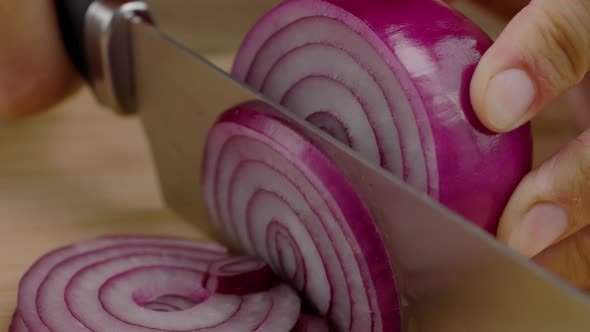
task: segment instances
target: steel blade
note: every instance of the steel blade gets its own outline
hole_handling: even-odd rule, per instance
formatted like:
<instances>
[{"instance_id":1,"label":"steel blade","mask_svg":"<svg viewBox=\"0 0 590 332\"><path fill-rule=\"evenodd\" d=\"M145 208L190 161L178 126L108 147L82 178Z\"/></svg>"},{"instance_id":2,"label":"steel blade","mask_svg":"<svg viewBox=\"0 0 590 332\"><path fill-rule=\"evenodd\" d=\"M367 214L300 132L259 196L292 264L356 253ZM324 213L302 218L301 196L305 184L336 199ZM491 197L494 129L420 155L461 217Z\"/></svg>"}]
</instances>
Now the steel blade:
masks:
<instances>
[{"instance_id":1,"label":"steel blade","mask_svg":"<svg viewBox=\"0 0 590 332\"><path fill-rule=\"evenodd\" d=\"M207 131L220 113L237 104L251 103L284 120L314 143L339 166L367 203L386 241L396 272L398 285L402 293L404 331L415 332L521 332L588 331L590 324L590 300L582 294L497 242L490 236L383 170L367 163L346 147L305 122L291 116L287 111L234 80L199 56L147 24L135 23L131 28L136 93L139 113L151 145L165 200L173 210L211 231L199 189L200 163Z\"/></svg>"}]
</instances>

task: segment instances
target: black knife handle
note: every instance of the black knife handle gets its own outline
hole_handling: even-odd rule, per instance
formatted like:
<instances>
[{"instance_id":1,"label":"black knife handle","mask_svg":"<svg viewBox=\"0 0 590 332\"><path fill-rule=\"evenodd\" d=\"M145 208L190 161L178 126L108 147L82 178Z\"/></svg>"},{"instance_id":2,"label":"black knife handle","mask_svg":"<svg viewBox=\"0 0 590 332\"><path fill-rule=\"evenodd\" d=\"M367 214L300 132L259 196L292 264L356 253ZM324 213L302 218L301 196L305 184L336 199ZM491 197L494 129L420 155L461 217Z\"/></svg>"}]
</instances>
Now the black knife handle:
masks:
<instances>
[{"instance_id":1,"label":"black knife handle","mask_svg":"<svg viewBox=\"0 0 590 332\"><path fill-rule=\"evenodd\" d=\"M80 74L87 81L91 80L85 41L85 22L86 14L93 0L54 0L55 4L58 21L64 45L73 63Z\"/></svg>"}]
</instances>

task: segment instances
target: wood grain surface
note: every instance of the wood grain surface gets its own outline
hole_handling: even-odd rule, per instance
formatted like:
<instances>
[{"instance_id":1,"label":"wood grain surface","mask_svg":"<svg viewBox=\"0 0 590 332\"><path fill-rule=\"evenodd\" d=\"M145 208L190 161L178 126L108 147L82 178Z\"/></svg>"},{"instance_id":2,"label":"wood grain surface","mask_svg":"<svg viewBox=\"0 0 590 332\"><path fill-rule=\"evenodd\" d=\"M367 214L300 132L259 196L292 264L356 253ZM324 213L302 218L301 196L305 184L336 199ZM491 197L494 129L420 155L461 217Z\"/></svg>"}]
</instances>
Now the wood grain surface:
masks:
<instances>
[{"instance_id":1,"label":"wood grain surface","mask_svg":"<svg viewBox=\"0 0 590 332\"><path fill-rule=\"evenodd\" d=\"M205 237L197 228L175 216L162 207L147 144L137 119L120 117L97 105L88 90L84 89L78 94L43 115L24 121L0 124L0 330L6 330L15 307L18 281L22 275L37 258L56 247L104 234L117 233L132 233L178 235L199 238ZM576 135L579 131L567 121L568 115L558 103L548 109L535 124L536 145L535 149L536 163L546 158L562 144ZM226 69L229 64L229 56L212 58ZM493 34L498 29L485 17L479 17Z\"/></svg>"}]
</instances>

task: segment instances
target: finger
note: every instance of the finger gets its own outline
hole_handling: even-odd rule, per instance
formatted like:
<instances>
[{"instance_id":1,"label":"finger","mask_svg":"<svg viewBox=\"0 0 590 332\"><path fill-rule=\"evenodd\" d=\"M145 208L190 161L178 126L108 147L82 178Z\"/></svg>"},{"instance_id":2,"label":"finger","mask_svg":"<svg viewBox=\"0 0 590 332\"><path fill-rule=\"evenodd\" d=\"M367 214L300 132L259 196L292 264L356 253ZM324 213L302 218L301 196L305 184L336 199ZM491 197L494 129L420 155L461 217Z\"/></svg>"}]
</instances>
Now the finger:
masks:
<instances>
[{"instance_id":1,"label":"finger","mask_svg":"<svg viewBox=\"0 0 590 332\"><path fill-rule=\"evenodd\" d=\"M590 67L590 0L534 0L517 14L480 61L473 78L471 86L471 95L475 110L482 122L491 129L500 132L505 132L518 127L528 121L549 102L562 93L580 82Z\"/></svg>"},{"instance_id":2,"label":"finger","mask_svg":"<svg viewBox=\"0 0 590 332\"><path fill-rule=\"evenodd\" d=\"M570 110L573 114L577 128L584 130L590 128L590 74L587 74L583 81L579 84L566 92L563 97L564 104L564 108Z\"/></svg>"},{"instance_id":3,"label":"finger","mask_svg":"<svg viewBox=\"0 0 590 332\"><path fill-rule=\"evenodd\" d=\"M534 261L548 270L554 273L574 286L583 289L590 289L590 228L588 227L547 249L535 257Z\"/></svg>"},{"instance_id":4,"label":"finger","mask_svg":"<svg viewBox=\"0 0 590 332\"><path fill-rule=\"evenodd\" d=\"M0 39L3 43L0 47L0 115L11 117L38 112L50 106L71 92L77 84L76 76L63 49L54 12L53 1L21 0L17 1L0 1L0 20L2 24L0 31Z\"/></svg>"},{"instance_id":5,"label":"finger","mask_svg":"<svg viewBox=\"0 0 590 332\"><path fill-rule=\"evenodd\" d=\"M519 185L508 203L502 216L498 230L498 238L509 246L526 256L532 257L559 241L569 237L590 224L590 129L569 143L556 154L538 168L526 176Z\"/></svg>"}]
</instances>

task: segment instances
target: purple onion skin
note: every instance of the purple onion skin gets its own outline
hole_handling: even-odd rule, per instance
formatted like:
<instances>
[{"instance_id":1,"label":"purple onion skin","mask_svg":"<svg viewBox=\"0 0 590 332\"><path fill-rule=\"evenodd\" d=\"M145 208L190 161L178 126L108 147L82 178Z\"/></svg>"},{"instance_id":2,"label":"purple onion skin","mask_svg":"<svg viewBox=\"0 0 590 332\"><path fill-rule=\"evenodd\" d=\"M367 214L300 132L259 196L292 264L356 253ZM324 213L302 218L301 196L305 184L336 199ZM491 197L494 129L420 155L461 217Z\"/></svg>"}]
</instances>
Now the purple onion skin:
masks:
<instances>
[{"instance_id":1,"label":"purple onion skin","mask_svg":"<svg viewBox=\"0 0 590 332\"><path fill-rule=\"evenodd\" d=\"M469 85L477 64L485 52L492 44L492 40L463 15L442 3L431 0L355 1L336 0L330 1L349 9L366 21L389 46L402 62L408 77L397 76L401 79L411 80L401 86L414 86L421 98L421 102L428 113L435 140L440 179L440 202L494 234L503 209L521 179L532 169L532 142L529 123L508 134L495 134L486 129L477 118L470 101ZM421 54L405 60L399 54Z\"/></svg>"},{"instance_id":2,"label":"purple onion skin","mask_svg":"<svg viewBox=\"0 0 590 332\"><path fill-rule=\"evenodd\" d=\"M497 134L485 128L476 115L470 101L469 85L476 66L484 53L492 44L492 40L477 26L456 10L437 0L318 0L313 2L334 4L355 16L367 26L365 33L376 35L380 45L373 41L367 41L377 49L385 47L391 52L386 61L396 76L409 100L412 109L424 109L428 119L418 118L419 125L430 126L434 140L439 179L437 200L488 232L495 233L504 208L520 180L532 169L532 141L529 123L509 133ZM288 0L283 3L296 2L301 0ZM268 15L280 15L276 10ZM246 37L245 44L250 42Z\"/></svg>"}]
</instances>

